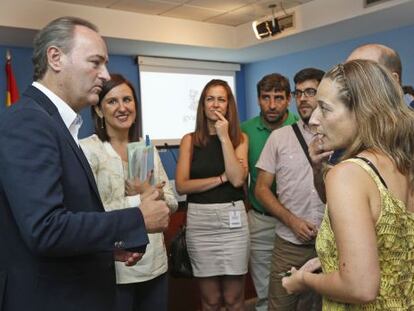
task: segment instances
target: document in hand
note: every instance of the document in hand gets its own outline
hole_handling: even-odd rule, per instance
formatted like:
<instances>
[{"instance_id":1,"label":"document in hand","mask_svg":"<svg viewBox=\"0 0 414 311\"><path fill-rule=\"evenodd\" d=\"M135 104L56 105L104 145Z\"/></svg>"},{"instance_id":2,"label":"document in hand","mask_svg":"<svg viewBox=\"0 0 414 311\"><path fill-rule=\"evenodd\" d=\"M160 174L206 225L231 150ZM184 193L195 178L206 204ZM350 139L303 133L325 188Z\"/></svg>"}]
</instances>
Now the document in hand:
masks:
<instances>
[{"instance_id":1,"label":"document in hand","mask_svg":"<svg viewBox=\"0 0 414 311\"><path fill-rule=\"evenodd\" d=\"M130 179L138 177L142 182L147 178L149 174L154 168L154 146L149 144L144 141L129 143L127 147L128 159L128 174ZM153 176L149 182L153 185Z\"/></svg>"}]
</instances>

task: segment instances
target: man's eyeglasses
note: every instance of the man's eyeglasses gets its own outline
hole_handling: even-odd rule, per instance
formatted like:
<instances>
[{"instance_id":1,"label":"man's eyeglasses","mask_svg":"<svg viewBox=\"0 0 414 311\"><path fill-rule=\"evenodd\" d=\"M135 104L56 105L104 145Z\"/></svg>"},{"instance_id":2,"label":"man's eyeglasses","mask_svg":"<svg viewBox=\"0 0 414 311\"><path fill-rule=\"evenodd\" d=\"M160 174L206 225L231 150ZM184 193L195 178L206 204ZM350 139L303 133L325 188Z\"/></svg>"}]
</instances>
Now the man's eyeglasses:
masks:
<instances>
[{"instance_id":1,"label":"man's eyeglasses","mask_svg":"<svg viewBox=\"0 0 414 311\"><path fill-rule=\"evenodd\" d=\"M292 90L292 95L293 95L298 98L302 97L302 93L303 94L307 97L314 97L316 95L317 91L316 89L312 88L306 88L306 89L302 91L297 89L293 91Z\"/></svg>"}]
</instances>

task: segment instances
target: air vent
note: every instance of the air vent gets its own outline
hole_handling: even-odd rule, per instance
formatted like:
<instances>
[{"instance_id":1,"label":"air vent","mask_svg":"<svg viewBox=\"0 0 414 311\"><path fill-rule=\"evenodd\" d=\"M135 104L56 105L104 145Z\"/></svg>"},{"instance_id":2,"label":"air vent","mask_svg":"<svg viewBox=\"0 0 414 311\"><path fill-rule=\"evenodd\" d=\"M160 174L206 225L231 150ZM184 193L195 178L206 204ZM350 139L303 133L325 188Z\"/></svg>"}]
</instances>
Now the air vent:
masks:
<instances>
[{"instance_id":1,"label":"air vent","mask_svg":"<svg viewBox=\"0 0 414 311\"><path fill-rule=\"evenodd\" d=\"M294 27L294 15L292 14L288 15L287 15L280 17L278 17L278 23L281 30L283 30L289 28Z\"/></svg>"},{"instance_id":2,"label":"air vent","mask_svg":"<svg viewBox=\"0 0 414 311\"><path fill-rule=\"evenodd\" d=\"M384 2L390 1L392 0L364 0L364 7L368 7L380 4Z\"/></svg>"}]
</instances>

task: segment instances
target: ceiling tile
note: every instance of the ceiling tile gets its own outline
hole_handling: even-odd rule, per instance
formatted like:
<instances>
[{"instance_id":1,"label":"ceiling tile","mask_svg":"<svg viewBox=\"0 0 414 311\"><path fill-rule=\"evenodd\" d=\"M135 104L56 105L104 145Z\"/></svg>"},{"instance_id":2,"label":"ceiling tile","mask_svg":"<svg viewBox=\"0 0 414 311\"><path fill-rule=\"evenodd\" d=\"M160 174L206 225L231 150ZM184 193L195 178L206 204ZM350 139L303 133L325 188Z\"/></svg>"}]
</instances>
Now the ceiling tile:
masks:
<instances>
[{"instance_id":1,"label":"ceiling tile","mask_svg":"<svg viewBox=\"0 0 414 311\"><path fill-rule=\"evenodd\" d=\"M158 2L170 3L177 4L183 4L188 2L190 0L151 0L149 1Z\"/></svg>"},{"instance_id":2,"label":"ceiling tile","mask_svg":"<svg viewBox=\"0 0 414 311\"><path fill-rule=\"evenodd\" d=\"M204 8L217 10L228 11L236 10L237 9L247 5L253 1L251 0L224 0L226 1L220 0L193 0L186 3L188 5Z\"/></svg>"},{"instance_id":3,"label":"ceiling tile","mask_svg":"<svg viewBox=\"0 0 414 311\"><path fill-rule=\"evenodd\" d=\"M118 0L51 0L49 1L60 2L64 2L74 4L80 4L89 6L106 7L117 1Z\"/></svg>"},{"instance_id":4,"label":"ceiling tile","mask_svg":"<svg viewBox=\"0 0 414 311\"><path fill-rule=\"evenodd\" d=\"M272 10L269 5L276 4L274 11L275 14L280 15L283 9L288 10L296 6L309 2L314 0L212 0L49 0L56 2L64 2L74 4L79 4L91 6L102 7L145 14L166 16L184 19L202 21L213 23L235 26L251 21L272 16Z\"/></svg>"},{"instance_id":5,"label":"ceiling tile","mask_svg":"<svg viewBox=\"0 0 414 311\"><path fill-rule=\"evenodd\" d=\"M252 21L252 18L248 16L244 16L242 15L240 16L230 13L228 14L222 15L206 20L207 22L231 26L238 26L245 23Z\"/></svg>"},{"instance_id":6,"label":"ceiling tile","mask_svg":"<svg viewBox=\"0 0 414 311\"><path fill-rule=\"evenodd\" d=\"M188 5L184 5L171 10L161 15L171 17L187 19L192 20L203 21L218 15L224 14L225 12L226 11L213 10L209 9L205 9L197 7L193 7Z\"/></svg>"},{"instance_id":7,"label":"ceiling tile","mask_svg":"<svg viewBox=\"0 0 414 311\"><path fill-rule=\"evenodd\" d=\"M274 9L274 13L283 12L283 9L286 10L297 6L307 2L314 1L312 0L286 0L282 1L274 0L257 0L256 2L251 5L255 7L258 12L262 12L262 14L267 15L271 15L272 13L272 9L268 7L271 5L277 5Z\"/></svg>"},{"instance_id":8,"label":"ceiling tile","mask_svg":"<svg viewBox=\"0 0 414 311\"><path fill-rule=\"evenodd\" d=\"M255 19L258 15L253 5L248 5L236 10L235 10L231 12L232 15L243 16L250 17L248 18Z\"/></svg>"},{"instance_id":9,"label":"ceiling tile","mask_svg":"<svg viewBox=\"0 0 414 311\"><path fill-rule=\"evenodd\" d=\"M243 7L225 14L211 18L212 19L205 20L208 22L227 25L232 26L238 26L245 23L250 22L256 19L257 15L256 15L255 11L251 5L248 5Z\"/></svg>"},{"instance_id":10,"label":"ceiling tile","mask_svg":"<svg viewBox=\"0 0 414 311\"><path fill-rule=\"evenodd\" d=\"M159 15L172 9L180 5L179 3L155 1L143 0L135 1L137 0L119 0L109 8L114 9L123 10L127 11L140 13L144 14Z\"/></svg>"}]
</instances>

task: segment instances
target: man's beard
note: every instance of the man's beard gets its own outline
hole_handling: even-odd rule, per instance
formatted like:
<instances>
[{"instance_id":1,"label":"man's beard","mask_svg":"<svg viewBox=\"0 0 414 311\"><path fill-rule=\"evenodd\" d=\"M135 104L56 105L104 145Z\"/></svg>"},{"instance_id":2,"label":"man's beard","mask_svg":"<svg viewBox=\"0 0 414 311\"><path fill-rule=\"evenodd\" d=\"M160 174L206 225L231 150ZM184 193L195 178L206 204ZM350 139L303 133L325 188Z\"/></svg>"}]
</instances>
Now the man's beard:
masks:
<instances>
[{"instance_id":1,"label":"man's beard","mask_svg":"<svg viewBox=\"0 0 414 311\"><path fill-rule=\"evenodd\" d=\"M304 124L308 125L309 124L310 116L304 117L301 116L301 118L304 123Z\"/></svg>"},{"instance_id":2,"label":"man's beard","mask_svg":"<svg viewBox=\"0 0 414 311\"><path fill-rule=\"evenodd\" d=\"M278 124L284 117L287 113L287 110L285 111L284 112L280 114L274 119L269 120L266 116L263 116L266 121L270 124Z\"/></svg>"},{"instance_id":3,"label":"man's beard","mask_svg":"<svg viewBox=\"0 0 414 311\"><path fill-rule=\"evenodd\" d=\"M309 115L305 116L301 113L301 109L298 109L298 112L301 119L307 126L312 115L313 109ZM307 107L305 108L310 108L310 105L306 103Z\"/></svg>"}]
</instances>

